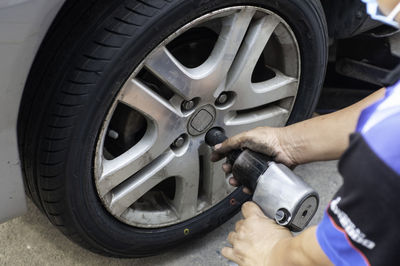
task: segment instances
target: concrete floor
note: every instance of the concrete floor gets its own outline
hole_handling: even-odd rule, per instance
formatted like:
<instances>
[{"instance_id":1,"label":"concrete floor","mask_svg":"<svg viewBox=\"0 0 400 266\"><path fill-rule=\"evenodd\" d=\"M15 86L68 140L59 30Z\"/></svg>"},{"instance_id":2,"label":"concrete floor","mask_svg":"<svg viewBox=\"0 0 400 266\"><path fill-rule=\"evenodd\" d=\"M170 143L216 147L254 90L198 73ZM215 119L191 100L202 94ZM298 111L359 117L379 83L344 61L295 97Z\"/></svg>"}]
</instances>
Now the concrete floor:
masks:
<instances>
[{"instance_id":1,"label":"concrete floor","mask_svg":"<svg viewBox=\"0 0 400 266\"><path fill-rule=\"evenodd\" d=\"M29 210L26 215L0 225L0 265L138 265L142 266L151 265L227 265L227 261L219 253L220 249L227 244L226 238L228 234L234 227L235 222L241 218L240 213L217 229L201 238L190 242L184 246L154 257L139 259L116 259L99 256L77 246L62 235L36 208L32 203L28 202ZM336 170L337 162L326 162L322 163L315 163L298 167L295 171L320 192L321 204L318 212L311 224L316 224L321 218L325 207L341 183L341 179Z\"/></svg>"}]
</instances>

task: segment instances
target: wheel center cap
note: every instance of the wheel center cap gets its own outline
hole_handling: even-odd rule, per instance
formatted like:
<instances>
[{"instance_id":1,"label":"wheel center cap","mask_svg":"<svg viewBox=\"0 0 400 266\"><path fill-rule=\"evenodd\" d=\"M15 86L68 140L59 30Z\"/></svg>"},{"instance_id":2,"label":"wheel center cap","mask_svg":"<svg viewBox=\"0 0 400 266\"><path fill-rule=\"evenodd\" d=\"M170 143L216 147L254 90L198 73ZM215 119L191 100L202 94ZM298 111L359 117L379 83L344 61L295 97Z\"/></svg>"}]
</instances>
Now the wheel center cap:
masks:
<instances>
[{"instance_id":1,"label":"wheel center cap","mask_svg":"<svg viewBox=\"0 0 400 266\"><path fill-rule=\"evenodd\" d=\"M188 133L194 136L200 135L206 132L213 124L215 120L216 112L215 108L211 105L206 105L201 107L193 114L189 120L188 125Z\"/></svg>"}]
</instances>

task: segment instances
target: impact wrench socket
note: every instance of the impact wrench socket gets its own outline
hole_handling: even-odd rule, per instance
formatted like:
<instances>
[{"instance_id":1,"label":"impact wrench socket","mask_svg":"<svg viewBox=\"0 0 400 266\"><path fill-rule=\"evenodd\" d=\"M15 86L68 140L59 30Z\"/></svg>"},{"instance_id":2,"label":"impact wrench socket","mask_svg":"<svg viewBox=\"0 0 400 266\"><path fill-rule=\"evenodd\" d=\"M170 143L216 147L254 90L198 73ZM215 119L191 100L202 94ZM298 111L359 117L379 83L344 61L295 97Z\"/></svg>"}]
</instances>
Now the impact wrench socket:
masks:
<instances>
[{"instance_id":1,"label":"impact wrench socket","mask_svg":"<svg viewBox=\"0 0 400 266\"><path fill-rule=\"evenodd\" d=\"M242 150L234 150L227 155L227 160L232 166L232 173L239 183L253 191L253 200L262 210L266 216L276 221L279 225L287 227L290 231L297 232L302 231L308 224L317 211L319 203L319 198L318 193L299 177L295 174L285 165L273 162L271 158L262 154L247 149ZM218 128L213 128L208 131L205 139L207 144L212 147L220 143L224 142L227 138L222 130Z\"/></svg>"}]
</instances>

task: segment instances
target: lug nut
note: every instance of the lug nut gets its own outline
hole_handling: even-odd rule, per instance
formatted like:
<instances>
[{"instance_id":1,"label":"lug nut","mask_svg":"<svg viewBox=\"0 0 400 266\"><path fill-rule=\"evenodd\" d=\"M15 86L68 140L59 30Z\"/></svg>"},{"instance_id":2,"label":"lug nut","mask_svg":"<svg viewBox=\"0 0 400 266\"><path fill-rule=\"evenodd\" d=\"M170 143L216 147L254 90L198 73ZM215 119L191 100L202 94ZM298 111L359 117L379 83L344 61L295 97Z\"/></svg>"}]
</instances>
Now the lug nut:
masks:
<instances>
[{"instance_id":1,"label":"lug nut","mask_svg":"<svg viewBox=\"0 0 400 266\"><path fill-rule=\"evenodd\" d=\"M185 142L185 138L182 136L179 137L175 140L173 144L175 146L173 147L179 148L183 146Z\"/></svg>"},{"instance_id":2,"label":"lug nut","mask_svg":"<svg viewBox=\"0 0 400 266\"><path fill-rule=\"evenodd\" d=\"M220 104L225 104L228 100L228 95L226 93L222 93L217 99L217 103Z\"/></svg>"},{"instance_id":3,"label":"lug nut","mask_svg":"<svg viewBox=\"0 0 400 266\"><path fill-rule=\"evenodd\" d=\"M189 100L191 101L184 101L182 104L182 108L187 111L188 111L194 108L195 105L195 101L193 100Z\"/></svg>"}]
</instances>

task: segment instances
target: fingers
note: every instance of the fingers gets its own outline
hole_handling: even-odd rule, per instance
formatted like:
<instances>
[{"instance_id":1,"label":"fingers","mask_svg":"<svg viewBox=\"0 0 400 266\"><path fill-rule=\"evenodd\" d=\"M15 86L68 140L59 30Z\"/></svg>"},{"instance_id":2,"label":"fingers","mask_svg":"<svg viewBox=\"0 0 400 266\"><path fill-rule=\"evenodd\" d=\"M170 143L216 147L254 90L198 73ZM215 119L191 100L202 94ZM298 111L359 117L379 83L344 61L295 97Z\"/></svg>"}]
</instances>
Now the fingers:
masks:
<instances>
[{"instance_id":1,"label":"fingers","mask_svg":"<svg viewBox=\"0 0 400 266\"><path fill-rule=\"evenodd\" d=\"M246 236L246 230L241 230L241 228L244 229L243 225L245 222L245 220L240 220L242 221L237 222L235 226L235 231L230 232L228 235L228 242L235 248Z\"/></svg>"},{"instance_id":2,"label":"fingers","mask_svg":"<svg viewBox=\"0 0 400 266\"><path fill-rule=\"evenodd\" d=\"M242 144L245 140L246 132L239 134L232 137L226 140L222 143L220 145L216 145L216 151L219 153L225 154L232 150L239 149L240 149Z\"/></svg>"},{"instance_id":3,"label":"fingers","mask_svg":"<svg viewBox=\"0 0 400 266\"><path fill-rule=\"evenodd\" d=\"M244 193L250 195L252 194L252 192L249 188L245 187L244 186L243 191Z\"/></svg>"},{"instance_id":4,"label":"fingers","mask_svg":"<svg viewBox=\"0 0 400 266\"><path fill-rule=\"evenodd\" d=\"M240 186L239 182L233 177L229 179L229 184L235 187L236 187Z\"/></svg>"},{"instance_id":5,"label":"fingers","mask_svg":"<svg viewBox=\"0 0 400 266\"><path fill-rule=\"evenodd\" d=\"M219 161L225 157L225 154L221 154L217 152L214 150L211 155L210 161L211 160L212 162L216 162Z\"/></svg>"},{"instance_id":6,"label":"fingers","mask_svg":"<svg viewBox=\"0 0 400 266\"><path fill-rule=\"evenodd\" d=\"M228 236L228 240L231 245L234 246L234 242L236 241L237 237L237 233L233 231L229 233Z\"/></svg>"},{"instance_id":7,"label":"fingers","mask_svg":"<svg viewBox=\"0 0 400 266\"><path fill-rule=\"evenodd\" d=\"M222 143L214 146L214 150L211 156L211 161L215 162L220 160L225 157L227 153L233 150L241 148L246 138L245 136L246 132L240 134L226 140Z\"/></svg>"},{"instance_id":8,"label":"fingers","mask_svg":"<svg viewBox=\"0 0 400 266\"><path fill-rule=\"evenodd\" d=\"M228 259L236 263L241 265L243 261L243 259L241 255L241 250L243 250L243 243L241 243L236 232L230 232L228 236L228 240L229 242L232 246L232 248L228 247L224 247L221 251L221 254Z\"/></svg>"},{"instance_id":9,"label":"fingers","mask_svg":"<svg viewBox=\"0 0 400 266\"><path fill-rule=\"evenodd\" d=\"M222 167L224 172L227 173L231 173L232 171L232 165L228 163L224 163Z\"/></svg>"},{"instance_id":10,"label":"fingers","mask_svg":"<svg viewBox=\"0 0 400 266\"><path fill-rule=\"evenodd\" d=\"M260 216L265 217L264 213L262 211L258 205L253 202L250 201L245 203L242 206L242 213L244 218L248 218L254 216Z\"/></svg>"},{"instance_id":11,"label":"fingers","mask_svg":"<svg viewBox=\"0 0 400 266\"><path fill-rule=\"evenodd\" d=\"M240 183L233 177L232 176L229 180L229 184L235 187L239 187L240 185ZM243 191L244 193L250 195L252 194L252 192L249 188L245 187L244 186Z\"/></svg>"},{"instance_id":12,"label":"fingers","mask_svg":"<svg viewBox=\"0 0 400 266\"><path fill-rule=\"evenodd\" d=\"M242 220L238 221L235 225L235 231L238 232L243 225L244 221L245 220Z\"/></svg>"},{"instance_id":13,"label":"fingers","mask_svg":"<svg viewBox=\"0 0 400 266\"><path fill-rule=\"evenodd\" d=\"M241 261L239 257L237 257L233 249L234 248L224 247L221 251L221 253L223 256L231 261L236 262L234 263L240 264Z\"/></svg>"}]
</instances>

